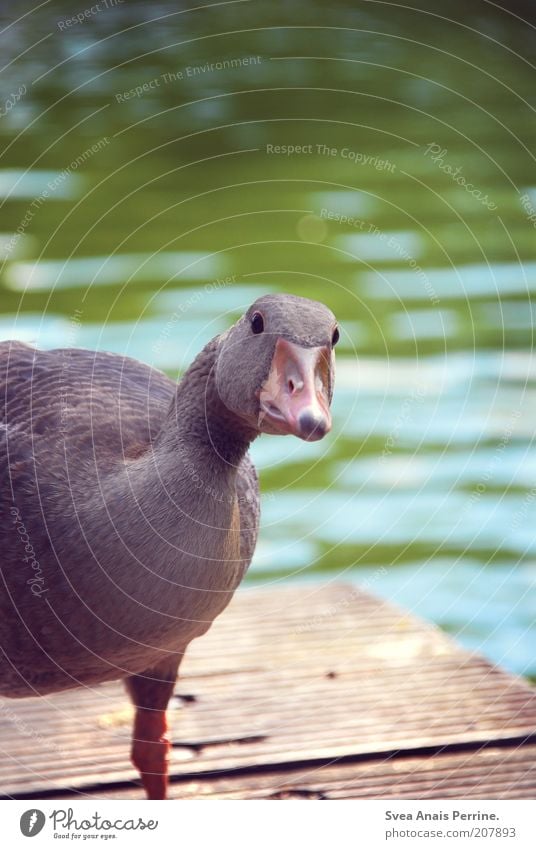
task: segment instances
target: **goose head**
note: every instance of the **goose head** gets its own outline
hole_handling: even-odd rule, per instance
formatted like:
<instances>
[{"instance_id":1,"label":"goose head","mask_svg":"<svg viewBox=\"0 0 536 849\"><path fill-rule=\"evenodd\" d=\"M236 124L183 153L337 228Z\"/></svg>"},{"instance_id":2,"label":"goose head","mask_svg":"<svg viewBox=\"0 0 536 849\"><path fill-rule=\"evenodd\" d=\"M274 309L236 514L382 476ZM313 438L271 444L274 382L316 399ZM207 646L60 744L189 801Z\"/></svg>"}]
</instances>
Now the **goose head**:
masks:
<instances>
[{"instance_id":1,"label":"goose head","mask_svg":"<svg viewBox=\"0 0 536 849\"><path fill-rule=\"evenodd\" d=\"M306 441L315 441L324 437L331 428L330 406L333 392L335 359L333 350L339 335L335 315L321 303L297 296L275 294L262 297L255 301L238 322L221 337L215 375L218 394L227 408L257 432L278 435L292 434Z\"/></svg>"}]
</instances>

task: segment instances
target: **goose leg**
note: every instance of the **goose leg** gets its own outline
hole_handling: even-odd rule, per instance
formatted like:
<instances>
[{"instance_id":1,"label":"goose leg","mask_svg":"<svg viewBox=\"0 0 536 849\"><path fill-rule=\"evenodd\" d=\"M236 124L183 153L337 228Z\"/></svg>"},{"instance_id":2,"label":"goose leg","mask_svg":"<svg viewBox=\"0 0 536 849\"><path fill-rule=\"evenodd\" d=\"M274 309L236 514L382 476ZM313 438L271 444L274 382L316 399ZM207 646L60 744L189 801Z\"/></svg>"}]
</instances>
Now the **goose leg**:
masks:
<instances>
[{"instance_id":1,"label":"goose leg","mask_svg":"<svg viewBox=\"0 0 536 849\"><path fill-rule=\"evenodd\" d=\"M179 666L183 654L174 656L144 672L126 679L126 686L136 711L132 739L131 759L140 774L148 799L165 799L167 794L169 753L170 745L167 733L166 710L175 685Z\"/></svg>"}]
</instances>

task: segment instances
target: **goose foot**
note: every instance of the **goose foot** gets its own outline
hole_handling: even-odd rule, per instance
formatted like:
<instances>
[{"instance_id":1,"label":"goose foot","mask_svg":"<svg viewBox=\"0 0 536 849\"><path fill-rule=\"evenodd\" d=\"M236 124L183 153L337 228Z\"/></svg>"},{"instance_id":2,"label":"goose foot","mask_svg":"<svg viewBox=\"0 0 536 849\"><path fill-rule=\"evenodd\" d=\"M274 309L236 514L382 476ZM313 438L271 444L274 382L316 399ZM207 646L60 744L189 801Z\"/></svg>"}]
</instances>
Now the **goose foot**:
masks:
<instances>
[{"instance_id":1,"label":"goose foot","mask_svg":"<svg viewBox=\"0 0 536 849\"><path fill-rule=\"evenodd\" d=\"M148 799L166 799L168 780L168 767L170 744L167 733L166 712L161 710L138 708L136 712L133 734L131 757L132 763L139 771Z\"/></svg>"},{"instance_id":2,"label":"goose foot","mask_svg":"<svg viewBox=\"0 0 536 849\"><path fill-rule=\"evenodd\" d=\"M168 785L168 765L170 745L167 733L166 710L175 685L178 669L184 653L180 652L169 657L142 673L128 677L125 681L127 690L135 707L135 716L132 740L131 760L140 773L148 799L165 799Z\"/></svg>"}]
</instances>

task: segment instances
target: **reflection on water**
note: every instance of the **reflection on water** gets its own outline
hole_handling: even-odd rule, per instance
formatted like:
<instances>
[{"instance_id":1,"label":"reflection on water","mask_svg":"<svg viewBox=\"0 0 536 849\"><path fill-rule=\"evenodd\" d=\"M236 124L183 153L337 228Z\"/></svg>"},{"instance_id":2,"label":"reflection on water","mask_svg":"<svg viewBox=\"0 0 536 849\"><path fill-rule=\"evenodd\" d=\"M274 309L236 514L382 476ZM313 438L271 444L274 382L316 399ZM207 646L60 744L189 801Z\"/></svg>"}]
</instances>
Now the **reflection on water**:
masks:
<instances>
[{"instance_id":1,"label":"reflection on water","mask_svg":"<svg viewBox=\"0 0 536 849\"><path fill-rule=\"evenodd\" d=\"M252 2L187 10L172 3L129 2L66 29L72 6L61 1L27 16L0 37L6 68L0 77L0 335L49 347L73 345L124 352L176 375L212 336L222 331L260 293L285 290L325 300L342 321L333 435L319 444L263 438L253 447L264 489L263 532L249 580L271 582L325 575L350 580L368 579L371 588L438 622L465 643L515 670L534 675L536 465L532 452L536 404L536 364L532 355L536 272L535 185L532 116L534 43L528 27L490 5L484 18L457 1L449 5L450 22L415 10L349 2L294 4ZM525 3L510 4L522 16Z\"/></svg>"},{"instance_id":2,"label":"reflection on water","mask_svg":"<svg viewBox=\"0 0 536 849\"><path fill-rule=\"evenodd\" d=\"M60 287L70 288L106 285L122 285L137 282L161 282L173 284L185 280L210 280L224 269L221 259L207 256L194 252L161 252L151 254L135 253L98 256L61 260L42 260L35 263L11 262L5 273L5 283L8 288L25 291L34 289L41 290L55 290Z\"/></svg>"},{"instance_id":3,"label":"reflection on water","mask_svg":"<svg viewBox=\"0 0 536 849\"><path fill-rule=\"evenodd\" d=\"M487 263L468 265L457 265L450 268L429 268L426 272L426 277L436 296L445 299L463 299L486 297L503 297L514 294L524 295L536 289L536 262L525 262L521 265L517 263ZM422 296L422 285L419 290L419 281L412 272L403 270L390 273L371 272L362 276L368 297L390 300L397 297L401 299L419 300ZM522 315L521 304L517 304L518 312Z\"/></svg>"},{"instance_id":4,"label":"reflection on water","mask_svg":"<svg viewBox=\"0 0 536 849\"><path fill-rule=\"evenodd\" d=\"M23 199L32 200L41 195L58 176L57 172L34 169L23 169L5 168L0 170L0 198L15 200ZM80 191L76 191L76 185L81 189L81 183L76 176L71 175L68 181L57 186L54 193L50 193L50 199L61 199L79 196Z\"/></svg>"}]
</instances>

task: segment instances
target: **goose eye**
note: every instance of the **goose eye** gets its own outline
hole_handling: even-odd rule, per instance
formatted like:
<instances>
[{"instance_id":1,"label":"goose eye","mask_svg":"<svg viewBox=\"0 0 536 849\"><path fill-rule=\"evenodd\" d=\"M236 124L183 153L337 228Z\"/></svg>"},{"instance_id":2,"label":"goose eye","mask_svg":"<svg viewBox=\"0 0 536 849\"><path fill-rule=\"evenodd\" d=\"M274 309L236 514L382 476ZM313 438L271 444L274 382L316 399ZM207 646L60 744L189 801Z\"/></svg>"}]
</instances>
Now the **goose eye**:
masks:
<instances>
[{"instance_id":1,"label":"goose eye","mask_svg":"<svg viewBox=\"0 0 536 849\"><path fill-rule=\"evenodd\" d=\"M331 343L333 347L336 345L339 340L340 336L339 330L337 326L333 332Z\"/></svg>"},{"instance_id":2,"label":"goose eye","mask_svg":"<svg viewBox=\"0 0 536 849\"><path fill-rule=\"evenodd\" d=\"M255 312L252 317L251 324L252 330L254 334L259 334L263 332L264 328L264 318L260 312Z\"/></svg>"}]
</instances>

